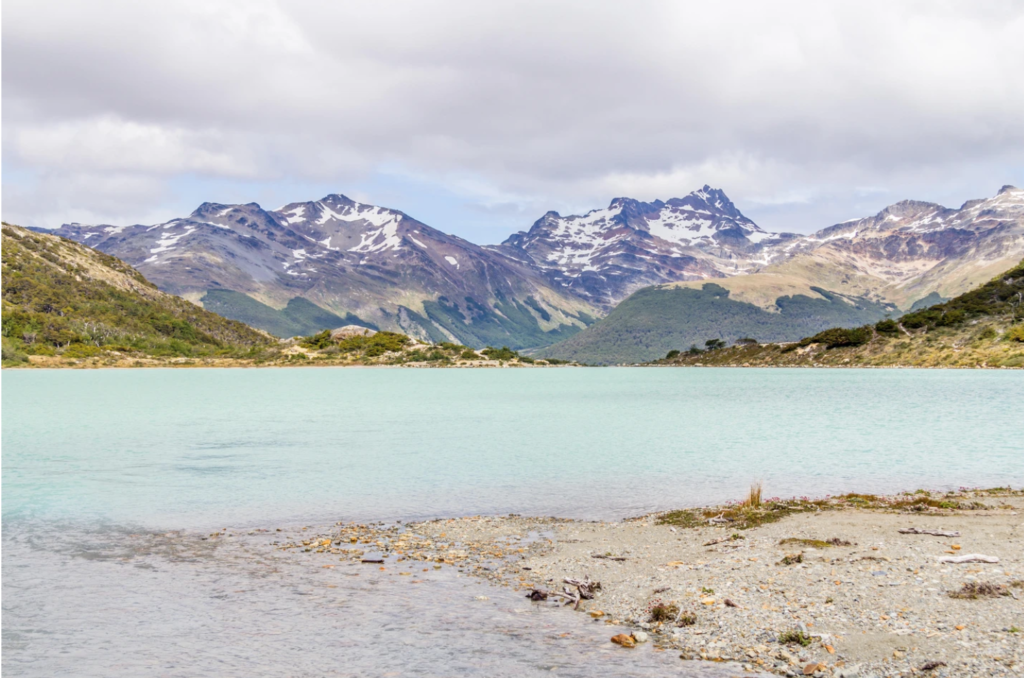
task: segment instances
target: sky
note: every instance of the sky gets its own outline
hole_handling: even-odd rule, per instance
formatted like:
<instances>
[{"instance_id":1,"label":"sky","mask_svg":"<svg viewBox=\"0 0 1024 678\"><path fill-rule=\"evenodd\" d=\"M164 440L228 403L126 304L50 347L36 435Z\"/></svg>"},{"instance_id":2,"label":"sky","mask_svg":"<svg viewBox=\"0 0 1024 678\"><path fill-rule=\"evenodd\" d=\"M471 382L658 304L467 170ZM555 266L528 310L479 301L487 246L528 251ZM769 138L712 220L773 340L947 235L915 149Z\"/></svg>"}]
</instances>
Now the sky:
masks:
<instances>
[{"instance_id":1,"label":"sky","mask_svg":"<svg viewBox=\"0 0 1024 678\"><path fill-rule=\"evenodd\" d=\"M906 198L952 205L995 194L1003 184L1024 185L1024 3L1013 1L781 1L684 2L503 1L329 2L253 0L114 1L4 0L2 16L2 217L8 222L52 228L64 223L155 223L188 214L203 202L257 202L269 209L334 193L403 211L432 226L482 244L498 242L551 210L570 215L605 206L612 198L669 199L708 185L725 190L739 209L767 230L806 232L868 214Z\"/></svg>"}]
</instances>

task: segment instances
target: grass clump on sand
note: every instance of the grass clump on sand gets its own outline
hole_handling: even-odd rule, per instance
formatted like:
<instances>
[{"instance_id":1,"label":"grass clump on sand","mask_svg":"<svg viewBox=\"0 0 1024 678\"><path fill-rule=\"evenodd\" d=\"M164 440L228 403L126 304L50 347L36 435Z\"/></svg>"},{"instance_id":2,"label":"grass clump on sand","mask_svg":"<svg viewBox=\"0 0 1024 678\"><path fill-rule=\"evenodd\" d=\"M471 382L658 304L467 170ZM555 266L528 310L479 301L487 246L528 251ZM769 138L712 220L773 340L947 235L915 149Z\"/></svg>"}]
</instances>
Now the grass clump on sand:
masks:
<instances>
[{"instance_id":1,"label":"grass clump on sand","mask_svg":"<svg viewBox=\"0 0 1024 678\"><path fill-rule=\"evenodd\" d=\"M851 542L834 537L829 540L823 540L799 538L787 538L779 541L779 545L782 546L796 544L819 549L829 548L839 546L853 546Z\"/></svg>"},{"instance_id":2,"label":"grass clump on sand","mask_svg":"<svg viewBox=\"0 0 1024 678\"><path fill-rule=\"evenodd\" d=\"M677 510L658 514L655 518L658 524L687 528L726 526L731 529L744 530L776 522L788 516L802 513L855 508L905 513L932 513L995 508L975 499L1010 495L1015 496L1024 492L1008 488L968 489L933 494L923 490L891 496L853 493L816 499L805 497L785 499L773 498L762 499L760 484L755 484L743 501L719 506ZM828 546L847 546L842 540L828 541Z\"/></svg>"},{"instance_id":3,"label":"grass clump on sand","mask_svg":"<svg viewBox=\"0 0 1024 678\"><path fill-rule=\"evenodd\" d=\"M674 604L656 603L650 607L649 620L652 622L665 622L674 621L679 614L679 607Z\"/></svg>"},{"instance_id":4,"label":"grass clump on sand","mask_svg":"<svg viewBox=\"0 0 1024 678\"><path fill-rule=\"evenodd\" d=\"M804 647L810 646L812 640L810 636L798 630L791 630L780 633L777 641L781 644L798 644Z\"/></svg>"},{"instance_id":5,"label":"grass clump on sand","mask_svg":"<svg viewBox=\"0 0 1024 678\"><path fill-rule=\"evenodd\" d=\"M969 582L964 584L959 590L947 592L950 598L975 600L982 598L992 598L1007 597L1012 595L1007 586L981 582Z\"/></svg>"},{"instance_id":6,"label":"grass clump on sand","mask_svg":"<svg viewBox=\"0 0 1024 678\"><path fill-rule=\"evenodd\" d=\"M803 554L791 554L783 557L777 564L786 566L796 564L803 563Z\"/></svg>"}]
</instances>

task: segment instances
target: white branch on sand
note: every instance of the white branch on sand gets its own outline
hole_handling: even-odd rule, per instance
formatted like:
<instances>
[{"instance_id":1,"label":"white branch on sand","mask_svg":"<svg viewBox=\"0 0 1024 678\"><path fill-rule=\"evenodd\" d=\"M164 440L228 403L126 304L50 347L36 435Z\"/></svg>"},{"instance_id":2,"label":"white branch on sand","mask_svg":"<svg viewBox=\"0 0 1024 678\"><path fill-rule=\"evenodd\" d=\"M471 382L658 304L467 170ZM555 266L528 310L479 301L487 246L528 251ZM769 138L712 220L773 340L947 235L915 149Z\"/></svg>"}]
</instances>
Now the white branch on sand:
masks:
<instances>
[{"instance_id":1,"label":"white branch on sand","mask_svg":"<svg viewBox=\"0 0 1024 678\"><path fill-rule=\"evenodd\" d=\"M912 527L910 528L897 530L902 534L906 534L927 535L943 537L958 537L962 534L958 531L921 530L917 528Z\"/></svg>"},{"instance_id":2,"label":"white branch on sand","mask_svg":"<svg viewBox=\"0 0 1024 678\"><path fill-rule=\"evenodd\" d=\"M980 554L967 554L958 556L946 556L937 558L939 563L951 563L955 564L968 563L992 563L994 564L999 562L999 558L994 556L988 556Z\"/></svg>"}]
</instances>

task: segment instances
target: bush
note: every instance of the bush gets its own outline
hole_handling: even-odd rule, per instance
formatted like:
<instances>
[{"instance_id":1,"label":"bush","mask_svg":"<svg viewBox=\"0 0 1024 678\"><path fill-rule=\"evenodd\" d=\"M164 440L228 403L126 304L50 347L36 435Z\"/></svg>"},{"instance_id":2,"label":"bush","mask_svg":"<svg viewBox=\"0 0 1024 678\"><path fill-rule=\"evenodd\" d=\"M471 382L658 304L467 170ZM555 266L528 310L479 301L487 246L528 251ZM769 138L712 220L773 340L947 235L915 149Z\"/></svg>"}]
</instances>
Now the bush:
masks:
<instances>
[{"instance_id":1,"label":"bush","mask_svg":"<svg viewBox=\"0 0 1024 678\"><path fill-rule=\"evenodd\" d=\"M698 355L703 353L705 351L695 345L691 345L687 352L690 355Z\"/></svg>"},{"instance_id":2,"label":"bush","mask_svg":"<svg viewBox=\"0 0 1024 678\"><path fill-rule=\"evenodd\" d=\"M29 361L27 355L16 347L13 342L9 342L5 337L2 343L2 361L5 363L20 363Z\"/></svg>"},{"instance_id":3,"label":"bush","mask_svg":"<svg viewBox=\"0 0 1024 678\"><path fill-rule=\"evenodd\" d=\"M891 319L886 319L878 322L875 326L875 330L881 334L888 335L896 335L900 334L900 329L898 323Z\"/></svg>"},{"instance_id":4,"label":"bush","mask_svg":"<svg viewBox=\"0 0 1024 678\"><path fill-rule=\"evenodd\" d=\"M751 337L743 337L735 341L736 345L756 345L760 343L757 340Z\"/></svg>"},{"instance_id":5,"label":"bush","mask_svg":"<svg viewBox=\"0 0 1024 678\"><path fill-rule=\"evenodd\" d=\"M506 346L503 346L500 350L492 347L488 347L482 351L484 355L493 360L500 360L509 361L519 357L518 353L510 349Z\"/></svg>"},{"instance_id":6,"label":"bush","mask_svg":"<svg viewBox=\"0 0 1024 678\"><path fill-rule=\"evenodd\" d=\"M827 349L850 346L858 346L868 343L872 337L871 327L867 326L853 329L831 328L799 342L803 346L818 343L825 344Z\"/></svg>"},{"instance_id":7,"label":"bush","mask_svg":"<svg viewBox=\"0 0 1024 678\"><path fill-rule=\"evenodd\" d=\"M1004 336L1007 341L1024 342L1024 324L1017 324L1008 329Z\"/></svg>"},{"instance_id":8,"label":"bush","mask_svg":"<svg viewBox=\"0 0 1024 678\"><path fill-rule=\"evenodd\" d=\"M666 355L665 359L668 360L675 358L680 355L680 351L678 350L670 350Z\"/></svg>"},{"instance_id":9,"label":"bush","mask_svg":"<svg viewBox=\"0 0 1024 678\"><path fill-rule=\"evenodd\" d=\"M705 350L712 351L718 349L724 348L726 344L723 340L719 339L710 339L705 342Z\"/></svg>"},{"instance_id":10,"label":"bush","mask_svg":"<svg viewBox=\"0 0 1024 678\"><path fill-rule=\"evenodd\" d=\"M472 349L468 348L460 353L460 358L466 360L476 360L481 359L477 352Z\"/></svg>"},{"instance_id":11,"label":"bush","mask_svg":"<svg viewBox=\"0 0 1024 678\"><path fill-rule=\"evenodd\" d=\"M102 352L101 349L95 346L81 343L74 343L62 352L62 356L69 358L83 358L92 357L98 355Z\"/></svg>"},{"instance_id":12,"label":"bush","mask_svg":"<svg viewBox=\"0 0 1024 678\"><path fill-rule=\"evenodd\" d=\"M382 331L368 337L364 336L353 336L338 342L339 349L344 352L364 351L366 356L371 357L380 356L387 352L398 352L411 340L408 336L394 332Z\"/></svg>"},{"instance_id":13,"label":"bush","mask_svg":"<svg viewBox=\"0 0 1024 678\"><path fill-rule=\"evenodd\" d=\"M324 349L331 345L333 342L331 336L330 330L324 330L318 333L300 340L299 344L304 347L317 350Z\"/></svg>"}]
</instances>

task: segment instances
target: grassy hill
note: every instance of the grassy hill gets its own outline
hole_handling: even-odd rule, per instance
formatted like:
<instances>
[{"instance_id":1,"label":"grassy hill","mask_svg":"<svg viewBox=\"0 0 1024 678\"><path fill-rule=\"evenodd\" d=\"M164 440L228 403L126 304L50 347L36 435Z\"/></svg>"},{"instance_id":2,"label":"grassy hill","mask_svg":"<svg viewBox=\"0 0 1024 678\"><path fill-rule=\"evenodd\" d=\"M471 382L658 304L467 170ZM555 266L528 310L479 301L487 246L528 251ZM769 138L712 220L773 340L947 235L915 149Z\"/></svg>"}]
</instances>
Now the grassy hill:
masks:
<instances>
[{"instance_id":1,"label":"grassy hill","mask_svg":"<svg viewBox=\"0 0 1024 678\"><path fill-rule=\"evenodd\" d=\"M302 297L293 297L282 310L276 309L240 292L225 289L221 290L214 289L208 291L200 300L204 308L227 318L235 319L281 338L310 335L325 329L331 329L348 325L358 325L377 330L375 325L364 321L350 313L343 317L320 307Z\"/></svg>"},{"instance_id":2,"label":"grassy hill","mask_svg":"<svg viewBox=\"0 0 1024 678\"><path fill-rule=\"evenodd\" d=\"M790 344L769 344L747 343L709 350L678 347L655 364L664 365L745 366L852 366L995 367L1024 368L1024 261L976 289L939 304L907 313L897 320L889 319L855 328L831 328Z\"/></svg>"},{"instance_id":3,"label":"grassy hill","mask_svg":"<svg viewBox=\"0 0 1024 678\"><path fill-rule=\"evenodd\" d=\"M175 358L206 356L242 357L256 355L277 343L267 334L207 311L183 299L159 291L137 271L120 260L64 238L37 233L5 223L2 227L2 330L3 364L9 366L28 363L31 355L72 360L106 355Z\"/></svg>"},{"instance_id":4,"label":"grassy hill","mask_svg":"<svg viewBox=\"0 0 1024 678\"><path fill-rule=\"evenodd\" d=\"M619 304L609 315L571 338L537 352L539 356L598 364L644 362L664 356L667 351L696 344L703 346L709 338L730 343L749 336L762 341L792 341L832 326L852 327L879 320L896 310L894 306L831 292L817 287L808 288L808 294L796 294L774 297L773 311L756 304L732 299L730 290L717 283L703 283L698 289L691 286L674 284L641 289Z\"/></svg>"}]
</instances>

